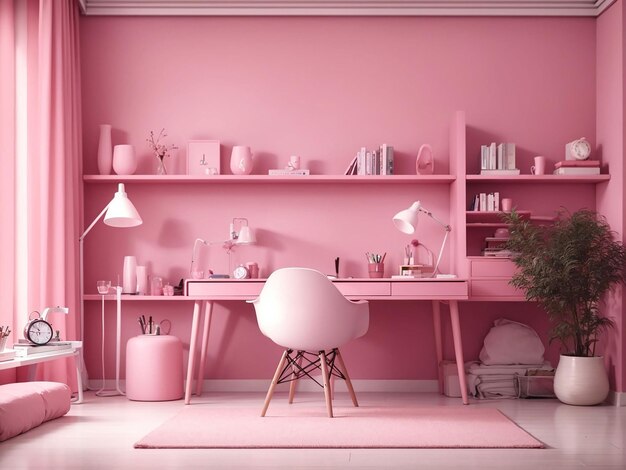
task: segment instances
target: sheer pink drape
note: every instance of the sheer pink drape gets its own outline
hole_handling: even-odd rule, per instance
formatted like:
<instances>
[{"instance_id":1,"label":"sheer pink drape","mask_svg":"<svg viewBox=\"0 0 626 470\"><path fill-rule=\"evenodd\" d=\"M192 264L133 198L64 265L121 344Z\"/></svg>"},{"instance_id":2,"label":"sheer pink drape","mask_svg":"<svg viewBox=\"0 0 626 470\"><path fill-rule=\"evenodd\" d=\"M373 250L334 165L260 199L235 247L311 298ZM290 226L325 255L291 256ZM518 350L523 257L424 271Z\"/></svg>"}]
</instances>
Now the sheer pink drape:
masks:
<instances>
[{"instance_id":1,"label":"sheer pink drape","mask_svg":"<svg viewBox=\"0 0 626 470\"><path fill-rule=\"evenodd\" d=\"M25 296L28 312L13 312L12 325L23 324L23 319L31 310L41 310L44 306L63 305L70 308L70 316L58 314L49 318L64 339L77 339L79 312L77 258L77 241L79 237L81 154L80 91L78 40L78 6L75 0L28 0L28 40L26 45L18 43L17 54L25 52L28 102L26 126L27 142L27 166L25 182L27 186L26 217L28 248L27 259L12 259L13 267L2 265L2 280L15 268L16 263L27 263L27 285L12 284L13 297ZM45 364L40 375L42 379L61 381L75 384L75 374L71 361L58 360ZM6 190L4 186L13 178L4 169L0 174L3 206L19 207L15 187ZM11 239L3 240L2 249L11 252ZM5 93L5 70L2 66L2 88ZM22 334L16 331L12 339L16 340ZM2 107L3 119L10 117ZM11 0L0 0L6 4L17 3ZM2 30L6 21L2 10ZM0 322L8 321L0 315Z\"/></svg>"},{"instance_id":2,"label":"sheer pink drape","mask_svg":"<svg viewBox=\"0 0 626 470\"><path fill-rule=\"evenodd\" d=\"M0 0L0 150L0 166L2 170L0 174L0 220L5 229L0 230L0 248L3 252L0 268L0 326L15 325L13 321L15 306L15 205L13 204L15 192L15 40L14 16L15 18L14 0ZM14 370L0 372L0 381L12 381L16 378Z\"/></svg>"}]
</instances>

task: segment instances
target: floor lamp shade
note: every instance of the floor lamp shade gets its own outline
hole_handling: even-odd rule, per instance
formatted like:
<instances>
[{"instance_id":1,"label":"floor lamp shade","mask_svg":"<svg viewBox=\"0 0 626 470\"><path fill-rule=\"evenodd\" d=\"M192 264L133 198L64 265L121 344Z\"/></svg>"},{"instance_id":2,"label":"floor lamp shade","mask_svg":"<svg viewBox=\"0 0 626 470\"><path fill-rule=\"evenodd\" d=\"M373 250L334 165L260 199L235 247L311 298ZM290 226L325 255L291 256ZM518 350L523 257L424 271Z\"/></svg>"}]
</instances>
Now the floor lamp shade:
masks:
<instances>
[{"instance_id":1,"label":"floor lamp shade","mask_svg":"<svg viewBox=\"0 0 626 470\"><path fill-rule=\"evenodd\" d=\"M104 223L113 227L134 227L142 224L142 220L138 212L133 204L129 199L125 191L124 184L120 182L118 189L109 205L104 219Z\"/></svg>"}]
</instances>

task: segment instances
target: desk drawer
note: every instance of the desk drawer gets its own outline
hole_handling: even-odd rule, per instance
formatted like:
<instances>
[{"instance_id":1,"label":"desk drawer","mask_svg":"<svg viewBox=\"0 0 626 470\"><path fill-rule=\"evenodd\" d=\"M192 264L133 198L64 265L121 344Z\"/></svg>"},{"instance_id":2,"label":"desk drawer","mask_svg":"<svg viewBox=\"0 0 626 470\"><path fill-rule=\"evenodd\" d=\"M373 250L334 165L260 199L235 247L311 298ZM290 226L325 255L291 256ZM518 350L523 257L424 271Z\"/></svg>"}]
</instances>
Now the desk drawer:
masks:
<instances>
[{"instance_id":1,"label":"desk drawer","mask_svg":"<svg viewBox=\"0 0 626 470\"><path fill-rule=\"evenodd\" d=\"M468 291L467 282L457 281L459 282L429 281L398 281L392 283L391 291L393 296L422 297L426 299L451 298L467 297Z\"/></svg>"},{"instance_id":2,"label":"desk drawer","mask_svg":"<svg viewBox=\"0 0 626 470\"><path fill-rule=\"evenodd\" d=\"M511 278L517 269L515 265L510 259L473 259L471 262L471 278L481 277Z\"/></svg>"},{"instance_id":3,"label":"desk drawer","mask_svg":"<svg viewBox=\"0 0 626 470\"><path fill-rule=\"evenodd\" d=\"M390 282L335 282L334 284L344 296L362 296L363 298L375 296L389 296L391 292Z\"/></svg>"},{"instance_id":4,"label":"desk drawer","mask_svg":"<svg viewBox=\"0 0 626 470\"><path fill-rule=\"evenodd\" d=\"M525 297L523 292L515 288L509 284L507 279L494 279L484 280L471 280L471 297L492 298L518 300L523 300Z\"/></svg>"},{"instance_id":5,"label":"desk drawer","mask_svg":"<svg viewBox=\"0 0 626 470\"><path fill-rule=\"evenodd\" d=\"M264 281L256 282L249 282L245 281L239 282L232 282L206 281L204 282L189 282L187 288L187 295L192 296L204 296L216 298L221 297L244 297L246 298L255 297L259 295L264 285Z\"/></svg>"}]
</instances>

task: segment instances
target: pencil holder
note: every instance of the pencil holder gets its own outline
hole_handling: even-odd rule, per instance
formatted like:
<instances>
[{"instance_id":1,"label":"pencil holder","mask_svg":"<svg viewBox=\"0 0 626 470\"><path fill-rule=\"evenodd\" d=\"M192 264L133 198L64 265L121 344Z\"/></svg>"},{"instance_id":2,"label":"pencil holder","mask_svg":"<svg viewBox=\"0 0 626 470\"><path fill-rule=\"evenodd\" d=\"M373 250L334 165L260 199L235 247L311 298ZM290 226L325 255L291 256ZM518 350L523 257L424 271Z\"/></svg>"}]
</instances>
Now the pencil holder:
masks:
<instances>
[{"instance_id":1,"label":"pencil holder","mask_svg":"<svg viewBox=\"0 0 626 470\"><path fill-rule=\"evenodd\" d=\"M7 342L8 336L0 336L0 352L4 351Z\"/></svg>"},{"instance_id":2,"label":"pencil holder","mask_svg":"<svg viewBox=\"0 0 626 470\"><path fill-rule=\"evenodd\" d=\"M384 276L384 263L369 263L368 265L368 269L369 277L372 278L383 278Z\"/></svg>"}]
</instances>

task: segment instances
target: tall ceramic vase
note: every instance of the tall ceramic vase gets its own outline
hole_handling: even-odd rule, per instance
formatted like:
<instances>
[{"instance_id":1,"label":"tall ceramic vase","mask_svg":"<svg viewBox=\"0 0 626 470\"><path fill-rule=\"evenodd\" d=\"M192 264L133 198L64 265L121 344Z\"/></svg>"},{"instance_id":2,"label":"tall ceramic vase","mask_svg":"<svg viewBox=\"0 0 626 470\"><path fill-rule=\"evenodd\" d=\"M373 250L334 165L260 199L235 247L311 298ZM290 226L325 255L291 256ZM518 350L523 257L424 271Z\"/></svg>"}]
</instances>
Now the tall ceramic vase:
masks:
<instances>
[{"instance_id":1,"label":"tall ceramic vase","mask_svg":"<svg viewBox=\"0 0 626 470\"><path fill-rule=\"evenodd\" d=\"M122 293L129 294L135 294L137 291L137 262L135 256L124 256L123 273L123 280Z\"/></svg>"},{"instance_id":2,"label":"tall ceramic vase","mask_svg":"<svg viewBox=\"0 0 626 470\"><path fill-rule=\"evenodd\" d=\"M606 369L604 363L603 357L584 357L561 355L554 379L554 391L557 397L561 402L572 405L595 405L603 402L609 394L609 383Z\"/></svg>"},{"instance_id":3,"label":"tall ceramic vase","mask_svg":"<svg viewBox=\"0 0 626 470\"><path fill-rule=\"evenodd\" d=\"M102 124L100 127L98 146L97 160L98 170L101 175L107 175L111 174L113 153L111 133L112 126L107 124Z\"/></svg>"},{"instance_id":4,"label":"tall ceramic vase","mask_svg":"<svg viewBox=\"0 0 626 470\"><path fill-rule=\"evenodd\" d=\"M231 172L235 175L249 175L252 171L253 166L252 153L249 146L234 146L231 155L231 159L230 164Z\"/></svg>"}]
</instances>

